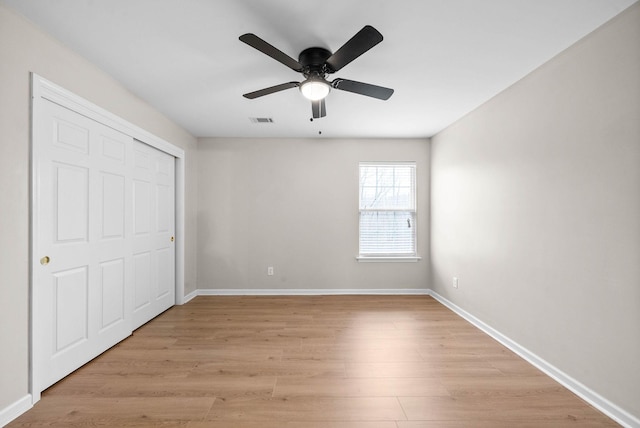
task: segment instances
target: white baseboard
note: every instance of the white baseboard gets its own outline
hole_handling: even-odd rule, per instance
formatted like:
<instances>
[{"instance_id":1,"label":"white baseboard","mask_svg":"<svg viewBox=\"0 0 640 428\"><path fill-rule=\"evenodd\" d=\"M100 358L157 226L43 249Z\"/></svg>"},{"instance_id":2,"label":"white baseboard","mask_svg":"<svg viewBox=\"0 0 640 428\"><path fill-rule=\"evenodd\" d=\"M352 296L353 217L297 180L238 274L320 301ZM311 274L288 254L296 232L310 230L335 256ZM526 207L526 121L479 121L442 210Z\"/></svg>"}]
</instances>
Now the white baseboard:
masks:
<instances>
[{"instance_id":1,"label":"white baseboard","mask_svg":"<svg viewBox=\"0 0 640 428\"><path fill-rule=\"evenodd\" d=\"M640 428L640 419L626 411L600 395L530 351L448 300L432 290L429 290L429 295L460 316L508 348L555 380L600 411L622 425L629 428Z\"/></svg>"},{"instance_id":2,"label":"white baseboard","mask_svg":"<svg viewBox=\"0 0 640 428\"><path fill-rule=\"evenodd\" d=\"M198 296L198 291L197 289L192 292L184 296L183 300L183 304L187 303L188 302L194 298Z\"/></svg>"},{"instance_id":3,"label":"white baseboard","mask_svg":"<svg viewBox=\"0 0 640 428\"><path fill-rule=\"evenodd\" d=\"M198 289L195 293L199 296L293 296L335 295L429 295L429 289ZM196 296L194 294L189 300ZM189 297L185 297L186 302Z\"/></svg>"},{"instance_id":4,"label":"white baseboard","mask_svg":"<svg viewBox=\"0 0 640 428\"><path fill-rule=\"evenodd\" d=\"M17 401L5 408L0 410L0 426L4 427L19 416L30 409L33 405L32 398L31 394L28 394L23 397Z\"/></svg>"}]
</instances>

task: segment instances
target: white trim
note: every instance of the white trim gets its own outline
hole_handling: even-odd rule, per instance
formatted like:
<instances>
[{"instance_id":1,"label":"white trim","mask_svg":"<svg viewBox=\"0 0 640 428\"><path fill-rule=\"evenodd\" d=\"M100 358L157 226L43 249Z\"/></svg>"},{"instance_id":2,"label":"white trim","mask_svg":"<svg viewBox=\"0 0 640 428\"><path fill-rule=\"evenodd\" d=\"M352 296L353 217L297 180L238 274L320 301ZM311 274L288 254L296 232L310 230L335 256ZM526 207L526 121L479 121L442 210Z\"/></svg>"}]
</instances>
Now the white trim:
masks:
<instances>
[{"instance_id":1,"label":"white trim","mask_svg":"<svg viewBox=\"0 0 640 428\"><path fill-rule=\"evenodd\" d=\"M370 256L356 256L356 260L359 262L416 262L422 259L418 256L401 256L397 257L389 256L382 256L378 257Z\"/></svg>"},{"instance_id":2,"label":"white trim","mask_svg":"<svg viewBox=\"0 0 640 428\"><path fill-rule=\"evenodd\" d=\"M189 295L196 293L197 296L291 296L338 295L429 295L429 289L199 289Z\"/></svg>"},{"instance_id":3,"label":"white trim","mask_svg":"<svg viewBox=\"0 0 640 428\"><path fill-rule=\"evenodd\" d=\"M439 302L484 332L539 369L581 398L621 425L629 428L640 427L640 419L626 411L548 362L482 321L432 290L428 290L430 295Z\"/></svg>"},{"instance_id":4,"label":"white trim","mask_svg":"<svg viewBox=\"0 0 640 428\"><path fill-rule=\"evenodd\" d=\"M115 129L125 134L143 142L177 158L184 158L185 155L184 150L162 139L114 114L71 92L51 82L35 73L32 73L32 84L38 87L38 91L34 91L34 94L67 108Z\"/></svg>"},{"instance_id":5,"label":"white trim","mask_svg":"<svg viewBox=\"0 0 640 428\"><path fill-rule=\"evenodd\" d=\"M416 161L414 160L400 161L394 161L388 160L390 161L361 161L360 160L359 165L370 166L394 166L398 165L403 166L411 166L415 167L416 165Z\"/></svg>"},{"instance_id":6,"label":"white trim","mask_svg":"<svg viewBox=\"0 0 640 428\"><path fill-rule=\"evenodd\" d=\"M18 417L33 407L33 403L31 394L24 395L25 396L13 403L3 409L0 409L0 426L5 426Z\"/></svg>"},{"instance_id":7,"label":"white trim","mask_svg":"<svg viewBox=\"0 0 640 428\"><path fill-rule=\"evenodd\" d=\"M175 197L176 211L175 224L176 242L175 261L176 265L175 274L175 282L176 304L184 304L185 246L184 247L185 234L185 151L114 114L71 92L51 82L35 73L31 73L31 140L36 130L33 118L40 113L43 98L119 131L131 137L170 155L175 158ZM30 225L31 234L30 239L30 271L32 279L34 240L37 235L36 225L33 221L38 210L38 197L34 190L34 183L37 183L36 170L33 164L33 141L30 146L31 172L31 202ZM33 403L39 401L41 394L34 379L35 364L33 353L34 323L31 321L30 356L30 391ZM30 319L35 311L33 293L31 293L30 308Z\"/></svg>"},{"instance_id":8,"label":"white trim","mask_svg":"<svg viewBox=\"0 0 640 428\"><path fill-rule=\"evenodd\" d=\"M414 214L418 213L417 212L416 208L397 209L395 208L360 208L359 211L360 213L365 212L399 212L397 211L405 212L409 212Z\"/></svg>"},{"instance_id":9,"label":"white trim","mask_svg":"<svg viewBox=\"0 0 640 428\"><path fill-rule=\"evenodd\" d=\"M359 261L388 262L398 261L405 262L414 262L418 260L417 251L418 247L417 202L418 189L417 172L417 161L360 161L358 164L358 188L359 192L358 199L359 216L358 221L358 235L359 255L355 258ZM413 252L398 256L386 254L387 255L376 255L376 253L361 253L361 248L362 232L361 230L363 213L374 213L376 212L408 212L412 215L413 228L412 226L413 238ZM363 167L407 167L412 170L412 192L413 199L409 208L390 208L374 209L361 206L362 190L361 172ZM372 260L364 260L369 257Z\"/></svg>"},{"instance_id":10,"label":"white trim","mask_svg":"<svg viewBox=\"0 0 640 428\"><path fill-rule=\"evenodd\" d=\"M186 239L185 228L185 224L186 220L185 215L186 176L186 166L184 156L181 158L175 157L175 238L176 236L175 245L175 305L181 305L185 303L184 293L185 279L185 243Z\"/></svg>"},{"instance_id":11,"label":"white trim","mask_svg":"<svg viewBox=\"0 0 640 428\"><path fill-rule=\"evenodd\" d=\"M194 291L184 296L183 303L187 303L199 295L197 290Z\"/></svg>"}]
</instances>

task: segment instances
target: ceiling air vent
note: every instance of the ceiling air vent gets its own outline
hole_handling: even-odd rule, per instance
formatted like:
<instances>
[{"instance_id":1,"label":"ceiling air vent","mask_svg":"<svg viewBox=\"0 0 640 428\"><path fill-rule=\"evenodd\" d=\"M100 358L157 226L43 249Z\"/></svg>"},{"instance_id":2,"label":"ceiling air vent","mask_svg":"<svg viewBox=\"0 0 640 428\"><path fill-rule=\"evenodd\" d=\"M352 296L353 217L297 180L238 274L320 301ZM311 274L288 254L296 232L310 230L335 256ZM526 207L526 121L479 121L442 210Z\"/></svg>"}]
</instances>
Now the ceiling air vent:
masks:
<instances>
[{"instance_id":1,"label":"ceiling air vent","mask_svg":"<svg viewBox=\"0 0 640 428\"><path fill-rule=\"evenodd\" d=\"M257 117L259 118L250 118L251 122L254 123L272 123L275 121L271 118Z\"/></svg>"}]
</instances>

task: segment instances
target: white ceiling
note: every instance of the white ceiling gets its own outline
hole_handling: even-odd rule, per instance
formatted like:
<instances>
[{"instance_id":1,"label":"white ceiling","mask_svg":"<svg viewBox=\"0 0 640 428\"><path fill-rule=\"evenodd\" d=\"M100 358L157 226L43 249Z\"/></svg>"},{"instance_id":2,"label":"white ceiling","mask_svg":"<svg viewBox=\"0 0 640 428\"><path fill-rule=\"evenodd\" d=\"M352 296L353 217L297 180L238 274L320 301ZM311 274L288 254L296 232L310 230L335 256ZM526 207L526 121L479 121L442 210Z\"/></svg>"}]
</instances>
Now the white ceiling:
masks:
<instances>
[{"instance_id":1,"label":"white ceiling","mask_svg":"<svg viewBox=\"0 0 640 428\"><path fill-rule=\"evenodd\" d=\"M183 0L0 0L113 76L127 88L196 136L243 137L310 137L322 132L322 137L427 137L433 135L521 78L635 2L629 0L377 0ZM239 35L250 31L294 58L306 47L321 46L334 52L367 23L381 31L385 40L329 78L340 77L395 88L394 95L387 102L334 89L326 99L327 117L310 122L311 105L295 88L253 100L244 99L241 94L290 81L301 81L302 76L238 40ZM272 124L253 124L250 117L272 117Z\"/></svg>"}]
</instances>

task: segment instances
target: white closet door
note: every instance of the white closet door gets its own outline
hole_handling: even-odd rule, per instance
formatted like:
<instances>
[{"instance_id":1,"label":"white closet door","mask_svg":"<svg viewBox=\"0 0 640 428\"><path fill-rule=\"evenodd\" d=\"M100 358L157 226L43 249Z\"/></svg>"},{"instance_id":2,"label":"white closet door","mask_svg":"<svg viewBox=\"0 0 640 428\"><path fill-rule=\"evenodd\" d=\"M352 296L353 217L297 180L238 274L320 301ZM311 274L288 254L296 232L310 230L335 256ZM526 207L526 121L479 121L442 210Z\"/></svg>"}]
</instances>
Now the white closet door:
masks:
<instances>
[{"instance_id":1,"label":"white closet door","mask_svg":"<svg viewBox=\"0 0 640 428\"><path fill-rule=\"evenodd\" d=\"M134 329L143 324L175 304L175 204L174 200L175 190L174 157L138 141L134 142L134 162L132 187L133 207L133 247L134 293L133 324Z\"/></svg>"},{"instance_id":2,"label":"white closet door","mask_svg":"<svg viewBox=\"0 0 640 428\"><path fill-rule=\"evenodd\" d=\"M44 100L39 111L33 139L35 181L34 185L33 306L33 369L34 389L40 392L129 335L136 328L175 304L175 247L174 243L175 201L174 157L144 144L111 128L52 102Z\"/></svg>"},{"instance_id":3,"label":"white closet door","mask_svg":"<svg viewBox=\"0 0 640 428\"><path fill-rule=\"evenodd\" d=\"M34 156L36 204L33 281L34 305L34 359L38 391L44 389L124 338L131 333L132 283L131 219L132 215L131 191L127 183L131 174L132 138L49 101L44 101L34 139Z\"/></svg>"}]
</instances>

